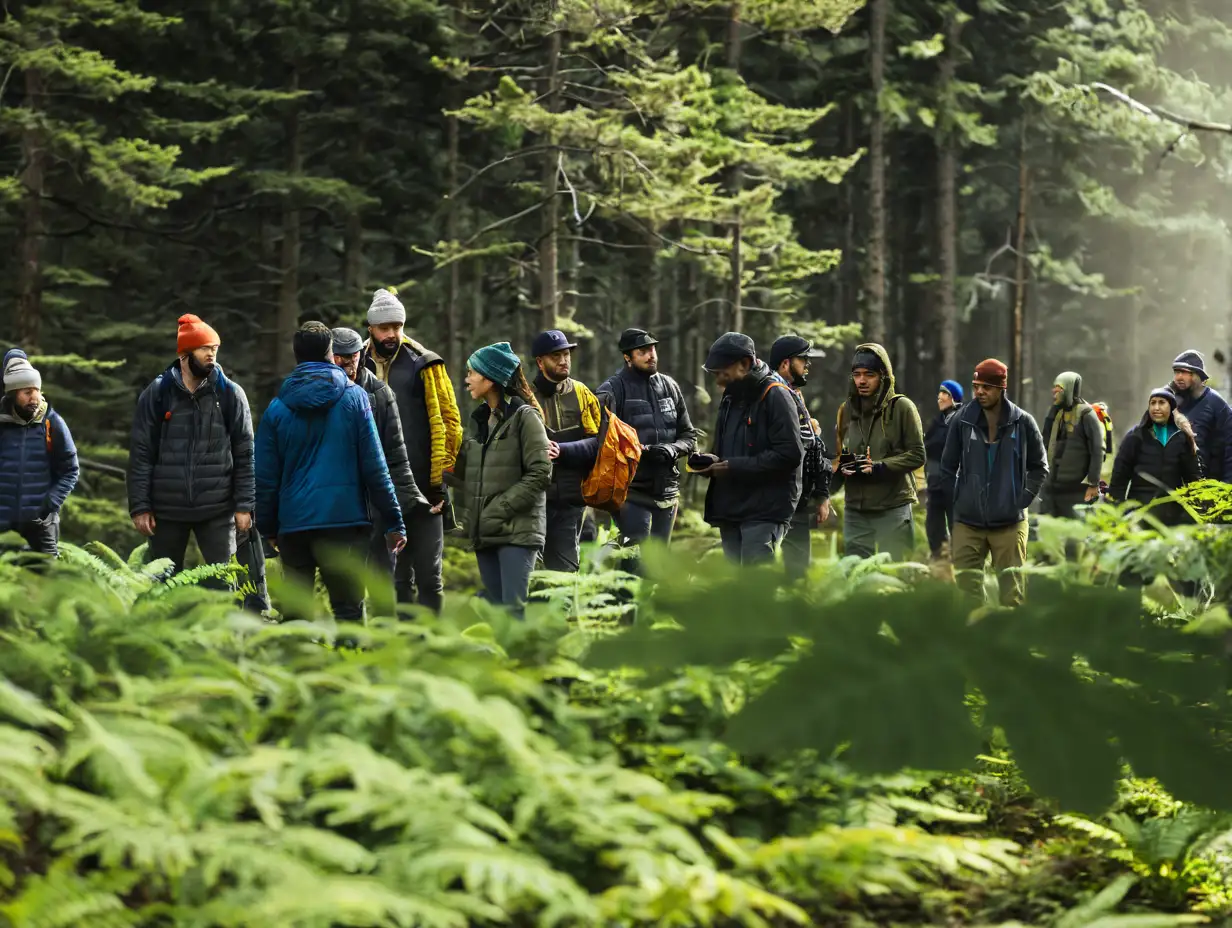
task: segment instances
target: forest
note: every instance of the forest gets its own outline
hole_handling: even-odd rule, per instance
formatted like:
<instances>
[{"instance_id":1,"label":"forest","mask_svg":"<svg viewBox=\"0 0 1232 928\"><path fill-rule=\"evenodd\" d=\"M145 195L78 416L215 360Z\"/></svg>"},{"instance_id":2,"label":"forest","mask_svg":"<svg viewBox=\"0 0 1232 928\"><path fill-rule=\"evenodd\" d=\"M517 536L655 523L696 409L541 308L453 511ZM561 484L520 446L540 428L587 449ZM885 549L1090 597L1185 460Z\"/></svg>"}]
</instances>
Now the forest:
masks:
<instances>
[{"instance_id":1,"label":"forest","mask_svg":"<svg viewBox=\"0 0 1232 928\"><path fill-rule=\"evenodd\" d=\"M1169 528L1139 509L1100 504L1085 521L1041 519L1030 549L1026 606L976 609L927 565L843 557L832 527L816 534L809 582L786 590L777 571L728 569L695 506L700 479L688 478L673 548L643 551L644 576L626 572L603 526L576 576L538 572L524 622L474 598L474 559L450 538L442 616L373 607L365 625L266 621L201 582L245 579L237 565L194 568L168 580L129 523L122 479L138 392L173 359L177 316L195 312L221 333L220 362L262 412L293 365L291 334L307 319L360 329L374 288L395 287L409 314L407 332L443 356L456 384L474 347L506 339L524 356L536 332L560 327L578 342L574 374L594 386L618 367L621 329L650 328L702 431L712 427L717 390L700 365L720 332L747 331L761 347L792 331L827 349L805 394L818 420L832 422L860 339L888 346L899 385L927 414L942 378L967 383L975 363L993 355L1010 365L1010 397L1043 418L1055 373L1072 368L1127 427L1184 348L1206 352L1214 387L1227 387L1232 15L1213 0L387 0L142 3L137 0L8 0L0 24L0 231L8 272L0 278L0 341L27 349L80 447L83 478L63 511L63 556L49 567L0 542L0 928L333 928L337 926L945 926L1131 928L1232 924L1231 491L1209 480L1180 491L1201 525ZM275 599L312 595L283 582L269 562ZM1126 571L1155 579L1140 590L1116 586Z\"/></svg>"}]
</instances>

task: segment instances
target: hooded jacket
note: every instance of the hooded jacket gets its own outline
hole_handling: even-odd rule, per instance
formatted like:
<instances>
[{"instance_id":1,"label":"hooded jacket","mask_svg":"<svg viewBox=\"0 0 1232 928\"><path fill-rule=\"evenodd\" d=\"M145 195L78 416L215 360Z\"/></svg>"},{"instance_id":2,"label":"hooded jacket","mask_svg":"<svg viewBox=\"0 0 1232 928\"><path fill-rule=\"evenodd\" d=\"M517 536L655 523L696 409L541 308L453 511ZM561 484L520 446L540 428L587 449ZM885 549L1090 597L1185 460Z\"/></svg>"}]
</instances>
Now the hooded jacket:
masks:
<instances>
[{"instance_id":1,"label":"hooded jacket","mask_svg":"<svg viewBox=\"0 0 1232 928\"><path fill-rule=\"evenodd\" d=\"M131 516L152 511L158 519L191 522L205 521L232 512L252 512L255 506L253 476L253 430L248 401L241 386L227 378L218 364L193 393L188 392L178 360L147 386L138 399L131 432L127 486ZM233 402L222 404L223 391L233 391ZM165 396L166 409L160 422L160 403ZM163 389L167 379L172 383L169 390ZM230 421L226 421L227 409L232 409Z\"/></svg>"},{"instance_id":2,"label":"hooded jacket","mask_svg":"<svg viewBox=\"0 0 1232 928\"><path fill-rule=\"evenodd\" d=\"M548 454L548 439L543 419L533 406L516 396L507 398L498 412L496 425L490 425L491 409L484 402L474 412L454 470L464 489L465 505L464 524L475 550L509 545L534 548L543 547L546 531L546 492L552 479L552 467Z\"/></svg>"},{"instance_id":3,"label":"hooded jacket","mask_svg":"<svg viewBox=\"0 0 1232 928\"><path fill-rule=\"evenodd\" d=\"M840 455L845 453L864 454L867 449L873 461L885 465L872 474L844 477L836 466L833 479L845 487L846 506L858 512L883 512L916 502L915 471L926 463L923 429L917 408L909 398L896 392L893 368L887 353L881 345L870 343L857 346L856 352L871 351L879 357L885 369L877 395L866 400L858 395L853 378L850 383L848 399L839 407L836 434Z\"/></svg>"},{"instance_id":4,"label":"hooded jacket","mask_svg":"<svg viewBox=\"0 0 1232 928\"><path fill-rule=\"evenodd\" d=\"M710 478L705 501L705 520L712 525L764 522L786 523L791 520L801 496L801 467L804 451L796 402L789 389L762 361L756 361L745 378L729 385L719 405L713 452L730 466L727 475Z\"/></svg>"},{"instance_id":5,"label":"hooded jacket","mask_svg":"<svg viewBox=\"0 0 1232 928\"><path fill-rule=\"evenodd\" d=\"M1201 471L1193 428L1182 414L1174 413L1169 422L1166 439L1161 443L1148 412L1141 423L1124 436L1116 457L1108 490L1109 497L1116 501L1134 500L1145 504L1191 482L1201 479ZM1180 524L1191 520L1185 510L1175 503L1165 503L1153 508L1150 512L1165 524Z\"/></svg>"},{"instance_id":6,"label":"hooded jacket","mask_svg":"<svg viewBox=\"0 0 1232 928\"><path fill-rule=\"evenodd\" d=\"M1047 448L1049 467L1048 487L1074 491L1084 486L1099 486L1104 454L1104 429L1092 406L1082 399L1082 377L1074 372L1063 372L1056 380L1064 390L1060 405L1052 406L1045 420L1042 436ZM1056 431L1055 442L1053 438L1054 427Z\"/></svg>"},{"instance_id":7,"label":"hooded jacket","mask_svg":"<svg viewBox=\"0 0 1232 928\"><path fill-rule=\"evenodd\" d=\"M1199 398L1194 399L1187 394L1178 396L1178 409L1191 423L1197 442L1198 451L1207 478L1225 482L1232 482L1232 409L1224 398L1214 389L1207 387Z\"/></svg>"},{"instance_id":8,"label":"hooded jacket","mask_svg":"<svg viewBox=\"0 0 1232 928\"><path fill-rule=\"evenodd\" d=\"M31 420L23 420L12 411L11 397L5 397L0 407L0 531L6 531L26 523L43 520L59 510L77 483L79 470L76 448L66 423L43 399Z\"/></svg>"},{"instance_id":9,"label":"hooded jacket","mask_svg":"<svg viewBox=\"0 0 1232 928\"><path fill-rule=\"evenodd\" d=\"M257 434L256 463L257 527L267 537L321 529L370 526L369 505L380 515L383 532L405 533L403 519L379 440L367 393L333 363L303 362L286 379L261 420Z\"/></svg>"},{"instance_id":10,"label":"hooded jacket","mask_svg":"<svg viewBox=\"0 0 1232 928\"><path fill-rule=\"evenodd\" d=\"M989 443L987 416L977 402L968 403L951 423L941 463L941 485L956 522L980 529L996 529L1018 524L1026 518L1026 510L1038 496L1048 473L1047 461L1040 432L1034 418L1003 397L996 437Z\"/></svg>"}]
</instances>

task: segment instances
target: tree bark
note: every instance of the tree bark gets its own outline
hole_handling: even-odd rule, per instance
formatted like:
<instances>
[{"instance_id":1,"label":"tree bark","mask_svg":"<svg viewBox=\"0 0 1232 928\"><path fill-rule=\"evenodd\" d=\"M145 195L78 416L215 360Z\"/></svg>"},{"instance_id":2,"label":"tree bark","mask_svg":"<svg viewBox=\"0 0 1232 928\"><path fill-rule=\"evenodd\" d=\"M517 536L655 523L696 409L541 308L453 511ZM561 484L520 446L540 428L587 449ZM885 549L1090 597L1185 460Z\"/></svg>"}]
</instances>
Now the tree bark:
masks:
<instances>
[{"instance_id":1,"label":"tree bark","mask_svg":"<svg viewBox=\"0 0 1232 928\"><path fill-rule=\"evenodd\" d=\"M945 28L946 49L940 64L939 85L940 111L938 121L937 204L940 276L935 328L937 335L938 361L941 372L948 378L956 377L958 312L957 304L958 248L957 194L958 148L954 132L952 86L957 74L960 35L963 25L955 6L948 10Z\"/></svg>"},{"instance_id":2,"label":"tree bark","mask_svg":"<svg viewBox=\"0 0 1232 928\"><path fill-rule=\"evenodd\" d=\"M45 231L44 225L43 200L47 162L43 138L37 128L28 128L22 133L21 146L24 166L20 179L25 190L22 223L18 250L19 256L17 283L16 334L21 345L28 351L37 351L41 333L42 253ZM32 117L41 107L43 92L42 74L33 69L25 71L25 104Z\"/></svg>"},{"instance_id":3,"label":"tree bark","mask_svg":"<svg viewBox=\"0 0 1232 928\"><path fill-rule=\"evenodd\" d=\"M545 330L556 328L559 303L558 280L558 242L557 231L559 223L559 159L561 155L556 147L549 145L543 160L543 194L546 200L541 212L541 234L539 246L540 296L541 327ZM561 49L561 32L554 26L548 42L546 73L543 90L543 106L550 112L557 112L559 107L559 60Z\"/></svg>"},{"instance_id":4,"label":"tree bark","mask_svg":"<svg viewBox=\"0 0 1232 928\"><path fill-rule=\"evenodd\" d=\"M1011 381L1014 389L1013 398L1020 403L1023 399L1024 371L1024 348L1023 344L1027 281L1026 239L1030 176L1027 158L1027 123L1025 113L1021 129L1020 147L1018 211L1017 216L1015 292L1011 332Z\"/></svg>"},{"instance_id":5,"label":"tree bark","mask_svg":"<svg viewBox=\"0 0 1232 928\"><path fill-rule=\"evenodd\" d=\"M863 338L868 341L881 342L885 339L886 265L886 161L885 122L881 107L881 97L884 89L887 6L888 0L870 0L870 70L873 98L870 128L869 167L870 214L863 321Z\"/></svg>"},{"instance_id":6,"label":"tree bark","mask_svg":"<svg viewBox=\"0 0 1232 928\"><path fill-rule=\"evenodd\" d=\"M742 246L742 224L738 205L731 231L730 273L731 277L729 297L733 331L744 332L744 313L742 299L742 288L744 264ZM739 74L742 48L742 31L740 1L731 4L727 48L727 68ZM739 197L743 184L743 170L739 164L731 170L731 189L733 197Z\"/></svg>"},{"instance_id":7,"label":"tree bark","mask_svg":"<svg viewBox=\"0 0 1232 928\"><path fill-rule=\"evenodd\" d=\"M280 283L277 309L274 354L276 376L285 376L295 365L292 341L299 322L299 270L301 250L301 216L297 192L287 195L282 214L282 236L280 254ZM298 103L292 103L285 119L286 148L286 171L292 178L301 175L303 168L302 137ZM299 69L292 69L290 90L299 90Z\"/></svg>"}]
</instances>

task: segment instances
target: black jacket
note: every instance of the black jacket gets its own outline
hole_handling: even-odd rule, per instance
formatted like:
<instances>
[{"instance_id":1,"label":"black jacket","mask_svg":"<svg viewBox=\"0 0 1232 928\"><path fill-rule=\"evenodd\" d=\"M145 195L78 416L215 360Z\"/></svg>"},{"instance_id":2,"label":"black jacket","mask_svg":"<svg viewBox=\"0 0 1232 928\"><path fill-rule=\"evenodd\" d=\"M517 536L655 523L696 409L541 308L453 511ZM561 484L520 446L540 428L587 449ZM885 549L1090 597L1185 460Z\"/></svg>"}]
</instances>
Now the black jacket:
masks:
<instances>
[{"instance_id":1,"label":"black jacket","mask_svg":"<svg viewBox=\"0 0 1232 928\"><path fill-rule=\"evenodd\" d=\"M419 504L427 505L427 500L418 488L409 460L396 400L392 389L367 368L360 367L355 382L368 393L378 435L399 504L405 517Z\"/></svg>"},{"instance_id":2,"label":"black jacket","mask_svg":"<svg viewBox=\"0 0 1232 928\"><path fill-rule=\"evenodd\" d=\"M769 369L764 362L758 361L744 379L729 385L719 406L715 435L714 453L729 464L728 474L711 478L705 501L705 520L712 525L752 522L789 523L797 507L801 493L801 464L804 452L796 403L789 389Z\"/></svg>"},{"instance_id":3,"label":"black jacket","mask_svg":"<svg viewBox=\"0 0 1232 928\"><path fill-rule=\"evenodd\" d=\"M643 453L629 491L628 500L645 505L674 500L679 494L680 473L678 458L686 457L696 449L696 434L680 389L672 377L659 373L647 376L627 366L607 379L595 392L600 403L610 409L623 421L637 430L640 442L652 450Z\"/></svg>"},{"instance_id":4,"label":"black jacket","mask_svg":"<svg viewBox=\"0 0 1232 928\"><path fill-rule=\"evenodd\" d=\"M156 379L140 394L133 422L128 469L128 491L130 515L152 512L156 518L193 522L209 520L229 512L255 512L256 500L253 461L253 427L248 401L241 387L232 380L223 385L224 373L217 365L193 395L186 391L178 361ZM167 397L168 409L160 419L157 408L160 394ZM223 390L234 391L233 401L224 404L220 401ZM165 394L159 389L164 378L171 378L173 386ZM224 422L225 409L232 408L231 422Z\"/></svg>"},{"instance_id":5,"label":"black jacket","mask_svg":"<svg viewBox=\"0 0 1232 928\"><path fill-rule=\"evenodd\" d=\"M926 456L925 473L928 490L932 493L941 493L941 463L950 424L963 407L957 403L945 412L939 411L926 430L924 437Z\"/></svg>"},{"instance_id":6,"label":"black jacket","mask_svg":"<svg viewBox=\"0 0 1232 928\"><path fill-rule=\"evenodd\" d=\"M1162 446L1150 422L1142 422L1123 438L1115 460L1108 490L1109 496L1116 501L1135 500L1143 504L1167 495L1172 490L1201 479L1199 458L1188 433L1177 429ZM1191 521L1184 509L1174 503L1166 503L1153 508L1150 512L1166 525Z\"/></svg>"},{"instance_id":7,"label":"black jacket","mask_svg":"<svg viewBox=\"0 0 1232 928\"><path fill-rule=\"evenodd\" d=\"M1187 395L1180 396L1178 410L1189 420L1195 435L1206 478L1226 482L1232 482L1232 408L1218 392L1208 387L1196 401Z\"/></svg>"},{"instance_id":8,"label":"black jacket","mask_svg":"<svg viewBox=\"0 0 1232 928\"><path fill-rule=\"evenodd\" d=\"M1047 458L1038 426L1034 418L1004 398L995 441L989 445L987 420L983 409L976 402L968 403L950 424L941 465L941 487L952 512L954 522L984 529L1004 528L1025 521L1027 509L1038 496L1048 473Z\"/></svg>"}]
</instances>

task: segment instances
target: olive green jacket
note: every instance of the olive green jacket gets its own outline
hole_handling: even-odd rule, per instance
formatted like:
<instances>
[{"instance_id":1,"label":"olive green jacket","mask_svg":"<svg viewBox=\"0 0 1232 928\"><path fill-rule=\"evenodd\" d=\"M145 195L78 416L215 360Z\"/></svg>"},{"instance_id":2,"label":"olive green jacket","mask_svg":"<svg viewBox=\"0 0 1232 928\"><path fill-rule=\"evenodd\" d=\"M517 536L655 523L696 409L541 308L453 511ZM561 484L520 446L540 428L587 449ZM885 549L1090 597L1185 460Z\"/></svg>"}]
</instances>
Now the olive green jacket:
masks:
<instances>
[{"instance_id":1,"label":"olive green jacket","mask_svg":"<svg viewBox=\"0 0 1232 928\"><path fill-rule=\"evenodd\" d=\"M498 411L499 421L489 430L489 407L484 403L473 413L450 482L462 486L463 524L475 550L507 545L542 548L546 531L546 492L550 484L552 471L548 453L548 440L543 420L538 410L518 397L512 397Z\"/></svg>"}]
</instances>

